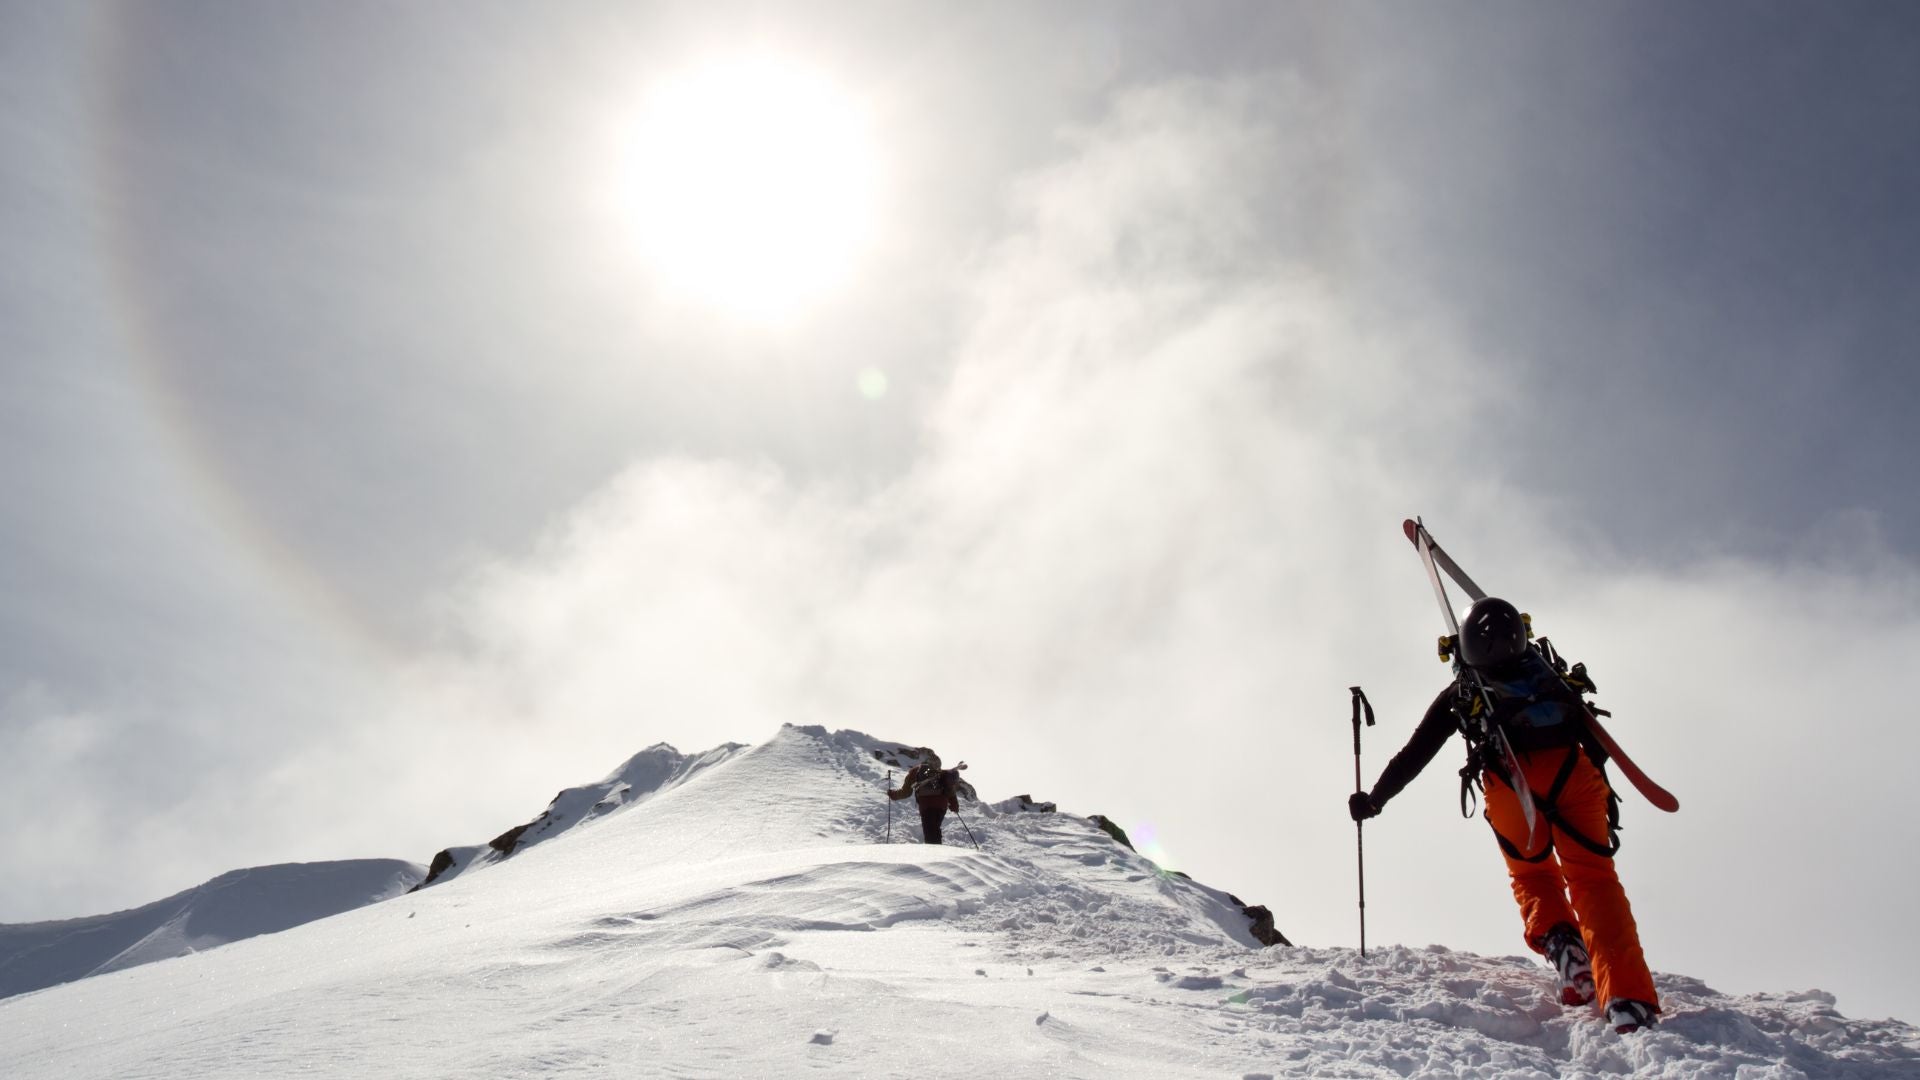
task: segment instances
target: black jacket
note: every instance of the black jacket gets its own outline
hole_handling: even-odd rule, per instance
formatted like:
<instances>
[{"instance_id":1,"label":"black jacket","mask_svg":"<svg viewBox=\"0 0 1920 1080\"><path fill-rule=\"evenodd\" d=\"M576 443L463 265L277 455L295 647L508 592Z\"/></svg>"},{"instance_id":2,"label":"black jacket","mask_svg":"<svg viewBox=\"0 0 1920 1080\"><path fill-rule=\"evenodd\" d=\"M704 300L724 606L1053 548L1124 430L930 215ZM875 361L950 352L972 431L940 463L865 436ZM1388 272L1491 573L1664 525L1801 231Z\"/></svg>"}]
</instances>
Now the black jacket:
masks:
<instances>
[{"instance_id":1,"label":"black jacket","mask_svg":"<svg viewBox=\"0 0 1920 1080\"><path fill-rule=\"evenodd\" d=\"M952 771L937 770L928 763L914 766L903 778L900 788L888 791L890 799L899 800L913 794L917 802L943 805L949 810L957 812L959 808L957 786Z\"/></svg>"},{"instance_id":2,"label":"black jacket","mask_svg":"<svg viewBox=\"0 0 1920 1080\"><path fill-rule=\"evenodd\" d=\"M1541 660L1529 659L1512 669L1486 675L1489 683L1506 692L1497 693L1495 717L1518 753L1582 744L1586 736L1583 700ZM1432 760L1451 736L1462 728L1454 707L1460 698L1457 678L1437 695L1406 745L1390 761L1368 796L1378 809L1402 791Z\"/></svg>"}]
</instances>

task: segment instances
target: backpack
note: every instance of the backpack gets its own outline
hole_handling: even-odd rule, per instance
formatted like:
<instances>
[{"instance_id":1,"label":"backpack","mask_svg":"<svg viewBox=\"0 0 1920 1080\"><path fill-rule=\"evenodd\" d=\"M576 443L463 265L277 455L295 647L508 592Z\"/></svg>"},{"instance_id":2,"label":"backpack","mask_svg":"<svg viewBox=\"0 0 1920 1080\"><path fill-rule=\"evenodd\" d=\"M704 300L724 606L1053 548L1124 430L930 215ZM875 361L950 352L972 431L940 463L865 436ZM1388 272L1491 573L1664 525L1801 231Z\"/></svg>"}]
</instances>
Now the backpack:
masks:
<instances>
[{"instance_id":1,"label":"backpack","mask_svg":"<svg viewBox=\"0 0 1920 1080\"><path fill-rule=\"evenodd\" d=\"M973 787L960 773L966 766L964 762L954 768L937 771L912 785L911 789L917 798L944 800L948 799L978 801L978 795Z\"/></svg>"},{"instance_id":2,"label":"backpack","mask_svg":"<svg viewBox=\"0 0 1920 1080\"><path fill-rule=\"evenodd\" d=\"M1530 643L1524 655L1503 671L1477 673L1472 687L1459 667L1459 693L1453 710L1469 748L1467 763L1461 770L1463 816L1472 816L1470 805L1479 776L1493 763L1487 745L1490 728L1497 727L1517 753L1557 747L1578 747L1599 769L1608 786L1608 834L1605 844L1582 835L1559 819L1554 804L1573 767L1574 756L1570 754L1550 790L1534 796L1543 813L1579 844L1606 858L1618 851L1619 801L1604 768L1609 756L1585 722L1585 710L1611 715L1584 700L1597 689L1583 662L1569 666L1545 637ZM1496 833L1501 846L1511 857L1535 863L1552 851L1551 843L1536 856L1523 856Z\"/></svg>"},{"instance_id":3,"label":"backpack","mask_svg":"<svg viewBox=\"0 0 1920 1080\"><path fill-rule=\"evenodd\" d=\"M1456 716L1470 744L1484 741L1489 726L1497 724L1517 751L1522 751L1587 742L1582 695L1593 688L1580 664L1578 682L1557 668L1537 643L1511 664L1495 672L1478 672L1474 682L1487 693L1481 694L1461 680L1461 695L1455 706ZM1542 641L1548 651L1552 643Z\"/></svg>"},{"instance_id":4,"label":"backpack","mask_svg":"<svg viewBox=\"0 0 1920 1080\"><path fill-rule=\"evenodd\" d=\"M956 770L930 770L927 774L911 785L911 792L917 800L928 800L939 799L944 801L952 790L952 784L957 775Z\"/></svg>"}]
</instances>

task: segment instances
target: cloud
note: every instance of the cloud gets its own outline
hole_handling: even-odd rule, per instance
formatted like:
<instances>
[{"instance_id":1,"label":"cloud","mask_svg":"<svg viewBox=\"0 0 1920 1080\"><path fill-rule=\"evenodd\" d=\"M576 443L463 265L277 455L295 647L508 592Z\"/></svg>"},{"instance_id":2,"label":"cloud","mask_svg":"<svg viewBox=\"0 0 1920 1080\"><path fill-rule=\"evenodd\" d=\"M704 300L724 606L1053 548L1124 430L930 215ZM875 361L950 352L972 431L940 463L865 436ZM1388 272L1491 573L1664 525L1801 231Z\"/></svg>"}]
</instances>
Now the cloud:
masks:
<instances>
[{"instance_id":1,"label":"cloud","mask_svg":"<svg viewBox=\"0 0 1920 1080\"><path fill-rule=\"evenodd\" d=\"M10 855L17 874L22 867L39 880L36 887L49 891L68 889L97 870L90 864L112 829L100 801L81 797L88 778L102 775L109 731L98 717L68 708L43 686L28 684L14 688L0 704L0 762L33 762L33 768L12 773L0 788L0 815L10 822L33 823L34 827L15 829Z\"/></svg>"},{"instance_id":2,"label":"cloud","mask_svg":"<svg viewBox=\"0 0 1920 1080\"><path fill-rule=\"evenodd\" d=\"M1683 812L1670 819L1638 806L1630 871L1643 881L1651 940L1665 953L1664 965L1754 988L1844 983L1843 1010L1895 1010L1910 1018L1920 1003L1884 962L1878 928L1898 923L1920 878L1910 860L1886 857L1920 843L1914 799L1897 766L1920 748L1912 726L1910 698L1897 675L1920 649L1920 577L1912 566L1776 565L1730 560L1699 564L1683 575L1604 575L1571 594L1590 653L1605 660L1618 731L1682 795ZM1703 927L1752 947L1724 949L1699 936Z\"/></svg>"},{"instance_id":3,"label":"cloud","mask_svg":"<svg viewBox=\"0 0 1920 1080\"><path fill-rule=\"evenodd\" d=\"M638 463L557 526L528 558L495 566L472 579L456 619L476 667L503 679L526 709L555 723L630 723L640 702L658 725L709 725L708 738L753 736L736 726L819 712L875 726L1020 727L1037 711L1057 710L1076 726L1115 706L1115 685L1172 686L1179 681L1129 664L1208 641L1217 658L1187 657L1212 669L1276 645L1274 611L1336 609L1371 561L1398 550L1397 515L1429 467L1389 468L1392 449L1440 429L1421 408L1449 397L1405 380L1399 362L1312 262L1331 151L1291 136L1312 129L1309 96L1285 80L1168 86L1128 96L1104 124L1070 135L1068 160L1023 182L1013 196L1018 228L977 264L950 385L926 416L919 459L891 485L864 492L793 480L773 466L671 459ZM1356 551L1346 537L1365 530L1382 541ZM1329 644L1311 632L1293 655Z\"/></svg>"}]
</instances>

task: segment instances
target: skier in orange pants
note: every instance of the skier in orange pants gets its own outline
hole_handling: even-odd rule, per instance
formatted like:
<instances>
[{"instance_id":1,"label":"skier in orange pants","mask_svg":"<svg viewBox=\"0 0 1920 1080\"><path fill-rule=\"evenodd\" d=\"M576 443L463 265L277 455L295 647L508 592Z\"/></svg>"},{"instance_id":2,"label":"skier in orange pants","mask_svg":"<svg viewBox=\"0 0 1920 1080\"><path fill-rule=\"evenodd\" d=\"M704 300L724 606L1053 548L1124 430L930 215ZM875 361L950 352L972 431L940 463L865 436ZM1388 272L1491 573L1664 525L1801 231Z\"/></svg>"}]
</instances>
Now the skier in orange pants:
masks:
<instances>
[{"instance_id":1,"label":"skier in orange pants","mask_svg":"<svg viewBox=\"0 0 1920 1080\"><path fill-rule=\"evenodd\" d=\"M1547 957L1559 974L1563 1003L1603 1002L1606 1020L1623 1034L1653 1025L1660 1008L1630 907L1615 870L1617 802L1586 735L1582 700L1528 643L1524 620L1510 603L1490 598L1476 602L1460 629L1459 661L1469 669L1438 695L1406 746L1390 761L1371 792L1355 792L1348 805L1356 822L1374 816L1431 761L1455 730L1467 735L1472 749L1468 768L1463 771L1463 806L1469 779L1479 779L1485 793L1485 813L1505 858L1529 947ZM1531 834L1523 805L1495 747L1495 730L1511 747L1537 811ZM1463 685L1484 688L1485 694L1463 691Z\"/></svg>"},{"instance_id":2,"label":"skier in orange pants","mask_svg":"<svg viewBox=\"0 0 1920 1080\"><path fill-rule=\"evenodd\" d=\"M1613 796L1607 780L1578 745L1561 750L1543 750L1519 755L1531 792L1550 792L1562 767L1570 770L1553 805L1551 819L1537 822L1534 845L1528 846L1525 815L1515 791L1489 771L1484 781L1486 816L1499 839L1525 927L1526 940L1538 951L1547 954L1557 927L1577 928L1591 963L1590 981L1561 972L1573 984L1562 996L1570 1005L1588 1000L1642 1002L1657 1007L1658 999L1638 938L1637 926L1613 863L1611 844L1600 848L1591 838L1610 836L1609 804Z\"/></svg>"}]
</instances>

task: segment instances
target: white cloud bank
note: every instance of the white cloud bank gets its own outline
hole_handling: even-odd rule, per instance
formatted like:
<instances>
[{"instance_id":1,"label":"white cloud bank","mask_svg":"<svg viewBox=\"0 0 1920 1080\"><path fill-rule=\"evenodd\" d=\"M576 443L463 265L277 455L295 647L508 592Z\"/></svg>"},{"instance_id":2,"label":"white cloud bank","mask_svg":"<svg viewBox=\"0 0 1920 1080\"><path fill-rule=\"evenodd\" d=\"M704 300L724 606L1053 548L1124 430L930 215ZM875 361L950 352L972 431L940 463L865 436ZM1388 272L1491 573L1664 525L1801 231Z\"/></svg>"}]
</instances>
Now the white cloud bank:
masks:
<instances>
[{"instance_id":1,"label":"white cloud bank","mask_svg":"<svg viewBox=\"0 0 1920 1080\"><path fill-rule=\"evenodd\" d=\"M785 720L853 724L908 737L1026 746L1051 763L1101 732L1127 739L1264 726L1308 689L1302 680L1372 646L1383 610L1405 619L1421 609L1397 519L1440 472L1404 452L1447 431L1446 355L1424 355L1429 382L1409 382L1401 359L1313 262L1338 203L1361 195L1331 190L1335 151L1292 140L1311 125L1312 102L1288 83L1188 84L1130 96L1104 125L1072 136L1069 160L1018 187L1019 229L980 261L948 389L927 415L919 459L879 491L796 484L771 465L675 460L639 462L555 528L531 556L478 574L457 613L485 699L516 703L515 715L624 751L639 732L698 744L745 737ZM1168 765L1115 754L1143 785ZM1084 781L1111 798L1125 777ZM1057 790L1058 777L1033 775L1033 785Z\"/></svg>"}]
</instances>

